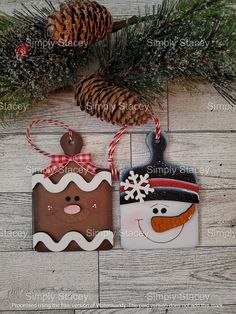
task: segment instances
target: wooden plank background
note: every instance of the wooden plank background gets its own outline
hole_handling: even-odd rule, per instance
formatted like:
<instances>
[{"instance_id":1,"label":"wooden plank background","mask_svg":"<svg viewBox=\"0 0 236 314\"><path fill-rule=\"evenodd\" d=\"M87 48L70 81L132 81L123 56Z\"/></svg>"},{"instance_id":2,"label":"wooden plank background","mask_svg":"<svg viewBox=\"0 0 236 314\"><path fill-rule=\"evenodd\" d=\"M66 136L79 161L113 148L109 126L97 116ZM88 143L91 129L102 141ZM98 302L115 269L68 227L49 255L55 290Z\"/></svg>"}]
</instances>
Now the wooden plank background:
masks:
<instances>
[{"instance_id":1,"label":"wooden plank background","mask_svg":"<svg viewBox=\"0 0 236 314\"><path fill-rule=\"evenodd\" d=\"M229 107L223 98L208 84L198 84L196 88L190 92L178 86L169 83L162 107L156 106L154 112L160 116L163 130L168 131L169 141L167 156L172 161L194 167L198 173L201 186L200 197L200 243L197 249L142 251L127 252L120 249L119 225L120 221L117 186L114 189L114 203L115 249L109 252L94 252L39 254L32 251L31 211L31 172L47 164L47 159L34 152L26 143L24 133L26 125L34 118L59 118L81 132L85 141L86 150L94 152L96 163L106 166L107 145L118 128L104 123L79 111L73 100L73 91L54 93L47 100L33 108L8 127L0 127L0 163L1 167L0 202L0 313L15 313L16 309L23 313L62 314L95 313L128 313L192 314L221 313L236 314L236 213L235 209L236 183L236 127L235 110ZM149 122L146 126L131 128L123 138L116 157L119 169L132 165L143 163L148 157L148 151L145 144L145 134L154 127ZM145 4L153 4L152 0L113 0L99 1L108 7L115 16L138 14L139 7L143 13ZM62 133L61 129L47 127L33 131L34 138L39 145L52 152L58 152L58 141ZM16 0L0 0L0 10L11 13L15 8L20 8L20 3ZM39 5L44 1L24 0L28 4L35 3ZM61 301L63 297L69 300Z\"/></svg>"}]
</instances>

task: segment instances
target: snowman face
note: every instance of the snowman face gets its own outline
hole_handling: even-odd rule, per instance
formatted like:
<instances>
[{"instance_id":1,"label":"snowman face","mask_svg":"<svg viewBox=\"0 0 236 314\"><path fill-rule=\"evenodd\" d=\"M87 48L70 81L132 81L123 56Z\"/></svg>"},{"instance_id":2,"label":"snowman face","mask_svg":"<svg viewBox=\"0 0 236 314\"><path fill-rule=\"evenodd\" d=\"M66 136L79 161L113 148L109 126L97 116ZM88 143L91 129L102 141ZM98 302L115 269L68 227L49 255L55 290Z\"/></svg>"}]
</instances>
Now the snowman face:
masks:
<instances>
[{"instance_id":1,"label":"snowman face","mask_svg":"<svg viewBox=\"0 0 236 314\"><path fill-rule=\"evenodd\" d=\"M142 203L134 203L121 205L121 240L123 248L134 249L163 248L164 247L178 247L195 246L198 240L197 229L197 213L195 209L195 204L184 202L160 200L155 200L153 201L146 201Z\"/></svg>"}]
</instances>

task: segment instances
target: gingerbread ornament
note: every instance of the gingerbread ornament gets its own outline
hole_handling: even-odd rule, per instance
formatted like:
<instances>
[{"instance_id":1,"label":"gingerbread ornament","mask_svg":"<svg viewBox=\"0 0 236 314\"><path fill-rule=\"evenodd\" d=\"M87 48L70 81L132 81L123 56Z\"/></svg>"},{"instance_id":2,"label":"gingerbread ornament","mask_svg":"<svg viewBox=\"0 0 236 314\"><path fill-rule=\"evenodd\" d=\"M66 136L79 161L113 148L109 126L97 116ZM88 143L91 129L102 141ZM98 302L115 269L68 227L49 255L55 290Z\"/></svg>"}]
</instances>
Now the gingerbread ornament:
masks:
<instances>
[{"instance_id":1,"label":"gingerbread ornament","mask_svg":"<svg viewBox=\"0 0 236 314\"><path fill-rule=\"evenodd\" d=\"M145 165L130 168L121 172L120 185L121 234L121 243L123 248L128 249L153 249L166 248L195 247L198 243L198 214L197 203L199 203L199 188L196 175L192 170L186 167L174 165L165 159L164 154L167 144L167 135L160 131L160 127L159 120L155 119L156 127L155 132L150 132L147 136L146 142L151 154L150 160Z\"/></svg>"},{"instance_id":2,"label":"gingerbread ornament","mask_svg":"<svg viewBox=\"0 0 236 314\"><path fill-rule=\"evenodd\" d=\"M107 250L113 248L112 201L112 174L110 170L106 169L100 169L91 162L91 154L87 153L81 153L83 142L80 134L73 131L65 124L56 120L36 120L31 123L27 130L27 139L33 148L51 159L51 163L39 173L33 174L32 181L33 233L33 246L36 251L51 251L55 252L66 251L78 251ZM45 123L60 126L66 129L67 132L61 137L61 144L64 154L52 155L38 148L32 141L30 133L31 128Z\"/></svg>"}]
</instances>

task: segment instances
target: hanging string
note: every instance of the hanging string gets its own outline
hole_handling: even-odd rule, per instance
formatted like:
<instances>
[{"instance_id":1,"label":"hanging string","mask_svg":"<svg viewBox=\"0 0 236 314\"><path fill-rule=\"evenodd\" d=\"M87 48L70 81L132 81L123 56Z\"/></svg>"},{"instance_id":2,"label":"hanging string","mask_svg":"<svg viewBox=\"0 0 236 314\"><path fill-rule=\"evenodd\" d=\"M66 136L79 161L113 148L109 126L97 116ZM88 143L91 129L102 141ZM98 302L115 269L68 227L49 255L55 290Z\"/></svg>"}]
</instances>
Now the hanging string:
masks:
<instances>
[{"instance_id":1,"label":"hanging string","mask_svg":"<svg viewBox=\"0 0 236 314\"><path fill-rule=\"evenodd\" d=\"M116 133L113 140L110 144L109 147L108 156L108 160L109 168L112 174L114 181L117 181L119 178L119 174L114 164L113 159L114 152L117 146L120 141L122 136L127 129L129 127L125 126L124 126Z\"/></svg>"},{"instance_id":2,"label":"hanging string","mask_svg":"<svg viewBox=\"0 0 236 314\"><path fill-rule=\"evenodd\" d=\"M153 121L155 125L155 136L156 140L160 141L158 140L160 140L161 132L161 128L160 121L157 117L153 116L152 117Z\"/></svg>"},{"instance_id":3,"label":"hanging string","mask_svg":"<svg viewBox=\"0 0 236 314\"><path fill-rule=\"evenodd\" d=\"M110 143L109 147L108 156L108 160L109 168L112 174L114 181L117 181L119 178L119 173L116 168L114 164L113 158L115 150L121 139L121 138L126 130L127 130L128 126L123 126L115 135L113 141ZM161 129L160 122L158 118L153 116L152 119L155 125L155 136L156 140L160 140L161 133Z\"/></svg>"},{"instance_id":4,"label":"hanging string","mask_svg":"<svg viewBox=\"0 0 236 314\"><path fill-rule=\"evenodd\" d=\"M51 157L52 155L41 149L32 141L31 134L31 129L35 126L40 126L44 124L47 124L62 127L68 132L69 136L69 140L72 141L72 131L68 125L58 120L48 119L41 119L37 120L33 120L27 128L26 131L26 137L29 144L38 152L44 155L44 156Z\"/></svg>"}]
</instances>

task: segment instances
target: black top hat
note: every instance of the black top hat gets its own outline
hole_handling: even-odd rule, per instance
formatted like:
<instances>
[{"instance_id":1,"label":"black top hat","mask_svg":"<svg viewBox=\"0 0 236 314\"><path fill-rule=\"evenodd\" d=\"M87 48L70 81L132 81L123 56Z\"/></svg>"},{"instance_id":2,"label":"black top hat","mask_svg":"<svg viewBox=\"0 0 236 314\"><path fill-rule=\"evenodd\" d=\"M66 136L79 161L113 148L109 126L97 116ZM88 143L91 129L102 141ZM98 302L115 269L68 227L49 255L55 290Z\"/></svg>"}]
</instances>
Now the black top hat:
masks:
<instances>
[{"instance_id":1,"label":"black top hat","mask_svg":"<svg viewBox=\"0 0 236 314\"><path fill-rule=\"evenodd\" d=\"M197 176L192 170L187 167L175 165L165 160L164 154L167 144L167 135L162 132L159 141L155 140L155 132L151 132L147 135L146 142L150 150L151 156L149 162L142 166L135 167L121 171L120 182L121 182L120 191L120 200L121 204L124 204L136 202L142 202L148 200L168 200L195 203L199 203L199 187L197 183Z\"/></svg>"}]
</instances>

